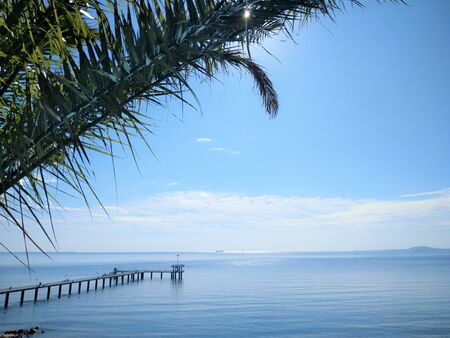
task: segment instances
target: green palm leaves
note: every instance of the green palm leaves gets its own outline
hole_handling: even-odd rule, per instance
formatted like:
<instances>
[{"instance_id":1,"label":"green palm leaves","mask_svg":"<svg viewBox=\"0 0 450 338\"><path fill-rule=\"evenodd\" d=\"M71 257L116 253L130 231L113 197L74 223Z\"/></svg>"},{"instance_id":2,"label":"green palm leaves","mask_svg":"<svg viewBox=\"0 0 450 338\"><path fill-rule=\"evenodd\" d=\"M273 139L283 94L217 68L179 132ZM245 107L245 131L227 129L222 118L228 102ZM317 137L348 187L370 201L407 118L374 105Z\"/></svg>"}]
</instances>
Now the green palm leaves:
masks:
<instances>
[{"instance_id":1,"label":"green palm leaves","mask_svg":"<svg viewBox=\"0 0 450 338\"><path fill-rule=\"evenodd\" d=\"M247 71L254 79L267 113L271 116L277 115L278 105L277 95L270 80L261 68L244 51L246 44L258 44L266 37L281 31L289 34L295 21L305 21L320 15L329 16L343 5L340 1L327 0L130 0L121 2L109 0L5 0L0 7L0 216L23 233L25 243L30 242L40 250L40 247L28 233L26 226L36 224L55 248L55 237L42 222L42 212L47 213L52 224L52 207L58 204L54 192L72 190L84 197L89 206L87 190L95 194L89 182L89 152L96 151L112 156L113 146L119 144L133 151L130 134L143 136L143 131L150 129L148 112L139 109L139 103L143 101L158 105L165 96L172 96L184 102L183 91L190 91L189 80L191 75L213 78L217 71L231 67Z\"/></svg>"}]
</instances>

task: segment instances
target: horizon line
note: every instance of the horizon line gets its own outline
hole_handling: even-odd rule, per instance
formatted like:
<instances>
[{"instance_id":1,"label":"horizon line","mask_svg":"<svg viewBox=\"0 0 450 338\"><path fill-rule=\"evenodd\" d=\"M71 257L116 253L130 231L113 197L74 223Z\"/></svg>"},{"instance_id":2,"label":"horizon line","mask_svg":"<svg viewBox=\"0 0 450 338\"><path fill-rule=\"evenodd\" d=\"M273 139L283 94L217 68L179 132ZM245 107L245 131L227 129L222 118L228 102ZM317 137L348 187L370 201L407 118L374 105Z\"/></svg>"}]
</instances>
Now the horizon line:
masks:
<instances>
[{"instance_id":1,"label":"horizon line","mask_svg":"<svg viewBox=\"0 0 450 338\"><path fill-rule=\"evenodd\" d=\"M153 254L175 254L179 253L190 254L210 254L214 253L233 254L253 254L286 253L284 254L293 253L304 253L308 254L315 253L351 253L372 252L395 251L427 250L450 250L450 248L442 248L427 246L411 246L413 247L402 248L380 249L364 249L342 250L326 250L322 251L318 250L298 251L289 251L267 250L219 250L211 251L207 250L203 251L160 251L77 251L73 250L61 251L51 251L53 252L46 251L47 254L66 254L70 253L79 254L146 254L144 253ZM41 251L28 251L28 254L43 254ZM26 254L26 251L11 251L15 254ZM10 254L8 251L0 251L0 253Z\"/></svg>"}]
</instances>

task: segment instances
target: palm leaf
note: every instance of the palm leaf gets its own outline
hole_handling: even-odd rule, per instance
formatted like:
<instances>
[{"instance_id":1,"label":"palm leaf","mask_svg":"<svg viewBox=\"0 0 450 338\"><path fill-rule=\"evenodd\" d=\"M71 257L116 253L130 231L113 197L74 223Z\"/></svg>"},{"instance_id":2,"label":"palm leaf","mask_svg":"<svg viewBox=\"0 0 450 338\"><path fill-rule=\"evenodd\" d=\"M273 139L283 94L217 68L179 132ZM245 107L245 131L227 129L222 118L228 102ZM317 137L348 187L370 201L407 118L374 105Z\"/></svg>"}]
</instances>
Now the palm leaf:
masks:
<instances>
[{"instance_id":1,"label":"palm leaf","mask_svg":"<svg viewBox=\"0 0 450 338\"><path fill-rule=\"evenodd\" d=\"M140 101L160 105L165 97L170 96L189 104L183 92L192 90L189 84L194 75L213 79L218 72L231 68L247 71L254 79L266 111L272 117L277 115L279 103L272 83L262 68L250 58L244 49L253 44L261 44L263 39L281 32L290 35L296 22L300 24L323 17L331 18L347 4L362 5L356 0L164 0L131 0L120 2L113 0L60 1L56 0L5 0L0 7L0 208L3 218L13 223L24 233L25 239L40 248L29 236L20 220L25 215L42 230L51 244L56 244L40 220L39 210L47 212L53 225L50 207L54 203L58 203L44 174L53 176L66 187L83 196L88 206L91 196L98 200L90 183L89 166L89 154L93 151L114 156L114 144L125 146L134 154L131 135L135 134L144 139L144 131L151 130L151 113L139 111ZM245 10L251 10L251 17L243 18Z\"/></svg>"}]
</instances>

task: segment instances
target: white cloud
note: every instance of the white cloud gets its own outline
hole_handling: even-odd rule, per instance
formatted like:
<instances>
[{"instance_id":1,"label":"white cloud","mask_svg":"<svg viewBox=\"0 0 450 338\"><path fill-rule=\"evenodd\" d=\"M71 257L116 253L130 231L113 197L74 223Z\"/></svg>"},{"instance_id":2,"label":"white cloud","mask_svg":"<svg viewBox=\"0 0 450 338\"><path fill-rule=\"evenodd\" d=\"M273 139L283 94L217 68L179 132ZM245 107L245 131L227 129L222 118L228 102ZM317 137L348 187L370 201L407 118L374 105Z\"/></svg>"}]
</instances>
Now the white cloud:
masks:
<instances>
[{"instance_id":1,"label":"white cloud","mask_svg":"<svg viewBox=\"0 0 450 338\"><path fill-rule=\"evenodd\" d=\"M221 152L233 155L239 154L240 152L235 150L231 150L226 148L220 147L216 147L214 148L209 148L210 151Z\"/></svg>"},{"instance_id":2,"label":"white cloud","mask_svg":"<svg viewBox=\"0 0 450 338\"><path fill-rule=\"evenodd\" d=\"M92 219L87 210L69 209L63 215L69 227L58 227L61 250L143 250L213 250L217 249L234 250L277 250L281 251L377 249L427 245L441 247L450 247L450 192L444 189L443 193L427 195L413 199L354 199L338 197L331 198L269 195L250 195L235 193L222 193L207 191L179 191L156 194L144 199L133 201L113 207L107 206L109 217L102 216L100 208L92 210ZM76 245L73 238L84 232L79 227L84 227L93 235ZM109 239L100 242L94 238L102 238L106 233Z\"/></svg>"},{"instance_id":3,"label":"white cloud","mask_svg":"<svg viewBox=\"0 0 450 338\"><path fill-rule=\"evenodd\" d=\"M211 143L212 141L212 139L211 138L203 137L197 137L196 140L196 142L201 143Z\"/></svg>"},{"instance_id":4,"label":"white cloud","mask_svg":"<svg viewBox=\"0 0 450 338\"><path fill-rule=\"evenodd\" d=\"M393 225L400 226L450 226L450 194L434 198L410 201L394 200L356 200L340 198L300 197L287 197L272 195L251 196L239 194L230 194L199 191L182 191L156 195L132 207L127 213L135 216L143 216L149 225L163 223L168 225L181 226L188 224L195 225L207 223L211 226L218 226L225 224L255 228L275 226L294 227L312 226L361 227L385 227Z\"/></svg>"},{"instance_id":5,"label":"white cloud","mask_svg":"<svg viewBox=\"0 0 450 338\"><path fill-rule=\"evenodd\" d=\"M415 200L390 200L331 198L267 195L252 196L242 194L207 192L209 191L179 191L154 195L145 200L118 207L106 207L111 217L117 224L138 224L142 226L163 226L179 228L195 228L227 226L249 230L255 230L263 228L280 227L290 228L294 227L343 228L376 228L380 229L390 227L450 227L450 194L439 195L438 197Z\"/></svg>"}]
</instances>

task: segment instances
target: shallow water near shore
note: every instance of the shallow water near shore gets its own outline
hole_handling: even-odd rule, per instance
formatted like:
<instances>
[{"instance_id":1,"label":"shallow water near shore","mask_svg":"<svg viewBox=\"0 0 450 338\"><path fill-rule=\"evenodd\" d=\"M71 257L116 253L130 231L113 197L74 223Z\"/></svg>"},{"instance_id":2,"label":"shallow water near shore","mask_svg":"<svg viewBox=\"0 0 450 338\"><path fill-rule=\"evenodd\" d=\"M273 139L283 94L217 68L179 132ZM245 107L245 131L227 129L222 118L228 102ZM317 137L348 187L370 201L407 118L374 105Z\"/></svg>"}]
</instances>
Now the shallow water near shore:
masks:
<instances>
[{"instance_id":1,"label":"shallow water near shore","mask_svg":"<svg viewBox=\"0 0 450 338\"><path fill-rule=\"evenodd\" d=\"M68 296L57 299L55 287L52 299L47 301L42 290L38 303L33 303L33 292L28 292L24 306L19 306L18 295L11 296L9 309L0 309L0 331L38 326L45 331L44 337L282 337L450 337L450 254L424 255L361 253L317 253L313 254L291 253L182 253L179 258L186 268L183 281L172 281L166 276L163 280L146 278L142 281ZM103 254L61 253L53 255L53 262L37 254L30 255L34 271L30 274L7 254L0 254L0 288L92 276L117 269L154 269L169 268L176 260L176 253L115 253Z\"/></svg>"}]
</instances>

